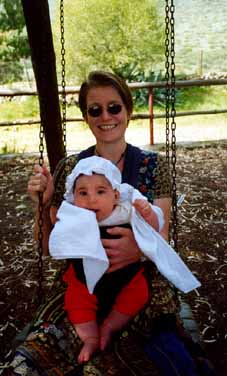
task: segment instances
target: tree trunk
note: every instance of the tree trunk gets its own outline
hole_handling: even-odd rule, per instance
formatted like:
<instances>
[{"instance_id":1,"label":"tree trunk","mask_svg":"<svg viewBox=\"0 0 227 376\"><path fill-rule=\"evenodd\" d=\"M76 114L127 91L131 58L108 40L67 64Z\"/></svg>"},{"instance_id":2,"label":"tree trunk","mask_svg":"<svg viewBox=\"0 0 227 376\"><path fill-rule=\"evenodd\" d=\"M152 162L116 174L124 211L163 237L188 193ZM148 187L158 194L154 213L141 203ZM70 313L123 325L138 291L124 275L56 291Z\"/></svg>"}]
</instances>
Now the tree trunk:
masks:
<instances>
[{"instance_id":1,"label":"tree trunk","mask_svg":"<svg viewBox=\"0 0 227 376\"><path fill-rule=\"evenodd\" d=\"M64 148L62 127L61 124L61 115L59 103L57 78L56 71L56 64L51 27L48 2L47 0L22 0L23 9L27 28L28 36L31 52L32 63L36 81L37 89L39 97L40 113L41 120L43 127L46 143L47 151L51 172L53 172L59 160L63 158L65 154Z\"/></svg>"}]
</instances>

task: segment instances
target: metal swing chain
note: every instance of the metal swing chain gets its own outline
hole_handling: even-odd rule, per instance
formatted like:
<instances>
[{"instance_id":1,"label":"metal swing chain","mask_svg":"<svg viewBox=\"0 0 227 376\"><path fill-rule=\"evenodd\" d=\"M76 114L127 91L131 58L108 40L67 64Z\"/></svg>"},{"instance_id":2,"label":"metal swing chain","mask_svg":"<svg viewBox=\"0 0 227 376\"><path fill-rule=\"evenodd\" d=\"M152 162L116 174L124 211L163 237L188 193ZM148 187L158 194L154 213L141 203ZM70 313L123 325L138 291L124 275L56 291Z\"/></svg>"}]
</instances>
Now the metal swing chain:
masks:
<instances>
[{"instance_id":1,"label":"metal swing chain","mask_svg":"<svg viewBox=\"0 0 227 376\"><path fill-rule=\"evenodd\" d=\"M61 36L60 41L61 39L61 76L62 96L61 94L62 102L62 107L61 105L62 111L62 122L63 138L64 150L65 156L66 154L66 89L66 85L65 76L66 72L65 67L65 43L64 30L65 32L64 25L64 0L60 0L60 32Z\"/></svg>"},{"instance_id":2,"label":"metal swing chain","mask_svg":"<svg viewBox=\"0 0 227 376\"><path fill-rule=\"evenodd\" d=\"M170 11L170 58L171 64L170 62L171 80L171 96L170 94L171 102L171 154L172 176L172 238L173 246L176 251L178 250L177 237L177 201L176 172L176 161L177 163L176 154L176 125L175 118L176 114L175 103L176 96L175 81L175 24L174 13L175 11L174 0L171 0Z\"/></svg>"},{"instance_id":3,"label":"metal swing chain","mask_svg":"<svg viewBox=\"0 0 227 376\"><path fill-rule=\"evenodd\" d=\"M38 254L38 290L37 294L38 298L38 303L40 304L42 300L43 294L43 261L42 257L43 253L43 249L42 245L43 241L43 193L39 192L38 214L38 248L37 246ZM43 155L44 149L44 133L43 116L41 116L40 128L39 133L39 141L40 139L39 148L39 165L42 167L44 163L44 159ZM42 112L42 104L40 103L40 109ZM42 99L43 98L40 98L41 103Z\"/></svg>"},{"instance_id":4,"label":"metal swing chain","mask_svg":"<svg viewBox=\"0 0 227 376\"><path fill-rule=\"evenodd\" d=\"M169 0L166 0L165 13L165 36L166 34L165 43L165 67L166 71L165 75L166 87L166 160L169 167L169 118L170 98L170 77L169 66L170 68L169 57L170 53L169 52L169 46L170 42L169 37L170 33L169 28L170 21L169 20Z\"/></svg>"},{"instance_id":5,"label":"metal swing chain","mask_svg":"<svg viewBox=\"0 0 227 376\"><path fill-rule=\"evenodd\" d=\"M171 118L171 176L172 190L171 194L172 198L172 209L171 218L172 222L171 231L171 243L177 252L177 210L176 167L176 137L175 133L176 129L175 115L176 117L175 102L175 26L174 15L175 9L173 0L166 0L166 8L165 6L166 15L165 19L166 25L166 30L165 28L166 36L165 46L166 48L165 52L166 60L165 66L166 68L166 73L165 77L166 81L166 159L170 168L170 147L169 143L170 129L170 116Z\"/></svg>"},{"instance_id":6,"label":"metal swing chain","mask_svg":"<svg viewBox=\"0 0 227 376\"><path fill-rule=\"evenodd\" d=\"M41 304L43 296L43 257L42 259L43 253L43 213L44 209L43 204L43 193L39 192L38 216L38 289L37 296L38 304ZM45 104L43 94L39 95L40 107L40 114L41 122L40 120L39 141L39 165L42 167L44 164L44 129L46 121L46 112L44 108ZM41 57L42 61L43 73L41 79L41 83L43 90L45 87L46 81L45 77L46 71L45 72L46 62L45 55L46 49L45 38L43 38L42 43L43 48L42 49L42 53Z\"/></svg>"}]
</instances>

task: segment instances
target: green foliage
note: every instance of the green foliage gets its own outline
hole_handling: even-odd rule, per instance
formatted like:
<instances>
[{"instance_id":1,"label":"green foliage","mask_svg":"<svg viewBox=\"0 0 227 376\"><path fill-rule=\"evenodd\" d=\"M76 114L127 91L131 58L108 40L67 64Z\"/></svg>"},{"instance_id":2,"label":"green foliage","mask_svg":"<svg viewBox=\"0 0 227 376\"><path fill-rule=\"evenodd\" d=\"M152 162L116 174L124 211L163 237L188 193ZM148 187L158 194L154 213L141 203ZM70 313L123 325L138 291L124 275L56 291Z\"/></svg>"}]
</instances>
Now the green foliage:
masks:
<instances>
[{"instance_id":1,"label":"green foliage","mask_svg":"<svg viewBox=\"0 0 227 376\"><path fill-rule=\"evenodd\" d=\"M24 101L24 105L21 105L21 115L23 118L27 118L38 117L39 115L39 104L38 99L39 98L30 96L31 97L26 97L26 99Z\"/></svg>"},{"instance_id":2,"label":"green foliage","mask_svg":"<svg viewBox=\"0 0 227 376\"><path fill-rule=\"evenodd\" d=\"M1 146L0 150L0 154L12 154L10 153L15 154L17 152L16 145L15 141L13 144L14 145L8 145L10 144L6 143L2 146Z\"/></svg>"},{"instance_id":3,"label":"green foliage","mask_svg":"<svg viewBox=\"0 0 227 376\"><path fill-rule=\"evenodd\" d=\"M22 8L20 0L0 0L0 62L1 60L0 69L0 83L12 82L13 80L20 79L22 75L23 71L22 65L20 60L29 56L29 48L27 36L25 28L25 22Z\"/></svg>"},{"instance_id":4,"label":"green foliage","mask_svg":"<svg viewBox=\"0 0 227 376\"><path fill-rule=\"evenodd\" d=\"M66 62L67 78L79 82L86 76L89 71L96 69L103 69L112 71L130 80L140 72L144 73L153 71L157 63L163 62L164 51L164 21L158 14L156 1L146 0L141 0L138 4L138 0L89 0L85 1L77 0L65 0L65 29L66 51ZM57 52L58 58L60 49L59 45L60 37L60 28L58 22L59 17L56 15L54 28L55 44L58 45Z\"/></svg>"},{"instance_id":5,"label":"green foliage","mask_svg":"<svg viewBox=\"0 0 227 376\"><path fill-rule=\"evenodd\" d=\"M141 72L136 72L135 74L130 77L129 82L152 82L163 81L164 77L161 71L157 73L152 71L147 73ZM146 108L148 104L148 99L149 93L147 89L143 89L139 89L132 92L133 98L135 105L135 109L137 109ZM165 100L165 89L160 88L162 89L154 89L154 104L158 105L162 105Z\"/></svg>"},{"instance_id":6,"label":"green foliage","mask_svg":"<svg viewBox=\"0 0 227 376\"><path fill-rule=\"evenodd\" d=\"M130 76L129 82L152 82L154 83L158 81L165 81L165 76L162 71L156 72L151 71L146 73L142 72L135 72L135 74ZM135 105L135 109L141 110L142 109L147 108L148 102L148 98L149 94L148 89L144 88L145 89L138 89L133 91L132 93ZM165 108L166 96L166 87L162 88L154 88L153 91L154 104L158 109L158 107ZM176 89L175 93L175 97L176 103L178 103L181 95L180 90ZM185 77L180 76L176 77L176 81L177 80L185 79Z\"/></svg>"},{"instance_id":7,"label":"green foliage","mask_svg":"<svg viewBox=\"0 0 227 376\"><path fill-rule=\"evenodd\" d=\"M19 120L24 119L30 119L36 117L38 117L39 113L39 106L37 97L27 96L29 97L20 97L22 98L15 97L13 100L9 101L8 100L1 103L1 121L14 121L15 119Z\"/></svg>"},{"instance_id":8,"label":"green foliage","mask_svg":"<svg viewBox=\"0 0 227 376\"><path fill-rule=\"evenodd\" d=\"M4 32L5 31L17 28L20 33L23 29L24 23L23 17L23 13L20 0L1 0L0 3L0 10L1 8L0 15L0 22L1 28Z\"/></svg>"},{"instance_id":9,"label":"green foliage","mask_svg":"<svg viewBox=\"0 0 227 376\"><path fill-rule=\"evenodd\" d=\"M207 103L207 95L212 93L213 89L212 87L193 87L189 88L182 88L179 92L177 104L180 109L184 110L193 109L198 108L198 107L202 105L200 104Z\"/></svg>"},{"instance_id":10,"label":"green foliage","mask_svg":"<svg viewBox=\"0 0 227 376\"><path fill-rule=\"evenodd\" d=\"M0 64L0 83L2 84L6 84L14 82L16 80L17 80L22 77L23 73L23 67L21 63L17 61L16 61L12 63L12 61L8 62L7 61L5 62L2 61Z\"/></svg>"}]
</instances>

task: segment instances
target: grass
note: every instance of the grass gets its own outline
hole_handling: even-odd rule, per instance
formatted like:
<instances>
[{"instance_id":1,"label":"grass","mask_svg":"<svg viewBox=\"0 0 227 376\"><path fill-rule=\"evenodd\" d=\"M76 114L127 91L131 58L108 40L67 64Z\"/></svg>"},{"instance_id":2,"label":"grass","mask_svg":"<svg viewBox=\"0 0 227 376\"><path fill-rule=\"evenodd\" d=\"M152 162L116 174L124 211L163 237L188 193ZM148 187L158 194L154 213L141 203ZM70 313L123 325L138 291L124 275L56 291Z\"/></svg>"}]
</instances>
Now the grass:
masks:
<instances>
[{"instance_id":1,"label":"grass","mask_svg":"<svg viewBox=\"0 0 227 376\"><path fill-rule=\"evenodd\" d=\"M1 102L0 107L1 111L0 120L1 121L7 121L11 122L17 120L30 119L34 117L38 117L39 110L38 99L36 96L32 97L33 96L24 96L20 97L15 97L10 100L6 100Z\"/></svg>"},{"instance_id":2,"label":"grass","mask_svg":"<svg viewBox=\"0 0 227 376\"><path fill-rule=\"evenodd\" d=\"M197 110L220 109L226 109L227 97L227 87L221 86L213 86L209 87L199 87L185 88L178 91L177 96L177 107L178 111L189 110Z\"/></svg>"},{"instance_id":3,"label":"grass","mask_svg":"<svg viewBox=\"0 0 227 376\"><path fill-rule=\"evenodd\" d=\"M223 115L210 115L182 117L176 118L177 128L177 141L197 139L227 139L227 114ZM225 87L217 86L213 87L188 88L178 91L176 107L177 111L184 111L219 109L226 108L227 98L227 91ZM1 135L0 142L0 153L6 154L11 153L38 152L39 148L39 126L35 125L28 125L24 126L9 126L0 128ZM39 118L38 109L38 101L36 97L21 97L10 101L6 101L0 104L1 117L0 121L11 121L35 118ZM79 150L94 143L94 139L88 127L83 123L67 123L67 148L70 150ZM127 133L128 141L140 145L149 144L149 120L138 120L131 122ZM165 142L165 121L157 118L154 122L154 134L155 142ZM79 110L74 106L67 108L67 117L79 116ZM154 111L156 113L164 112L163 106L155 106ZM147 112L147 107L137 111Z\"/></svg>"}]
</instances>

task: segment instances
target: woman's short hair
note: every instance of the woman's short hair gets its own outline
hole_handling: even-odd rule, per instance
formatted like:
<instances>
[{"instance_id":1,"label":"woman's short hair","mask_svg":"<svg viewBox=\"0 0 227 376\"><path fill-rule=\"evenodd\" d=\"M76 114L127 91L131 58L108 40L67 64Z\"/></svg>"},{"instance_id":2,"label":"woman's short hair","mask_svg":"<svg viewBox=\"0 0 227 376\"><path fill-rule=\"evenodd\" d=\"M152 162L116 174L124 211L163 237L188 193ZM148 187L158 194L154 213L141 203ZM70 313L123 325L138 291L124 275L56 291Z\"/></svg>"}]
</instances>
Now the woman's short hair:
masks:
<instances>
[{"instance_id":1,"label":"woman's short hair","mask_svg":"<svg viewBox=\"0 0 227 376\"><path fill-rule=\"evenodd\" d=\"M121 98L126 108L128 114L131 115L133 108L133 102L131 92L128 86L124 80L118 76L112 73L103 71L91 71L86 80L82 84L79 93L79 106L84 118L86 117L87 109L87 95L90 89L100 87L108 87L108 86L112 87L117 91Z\"/></svg>"}]
</instances>

